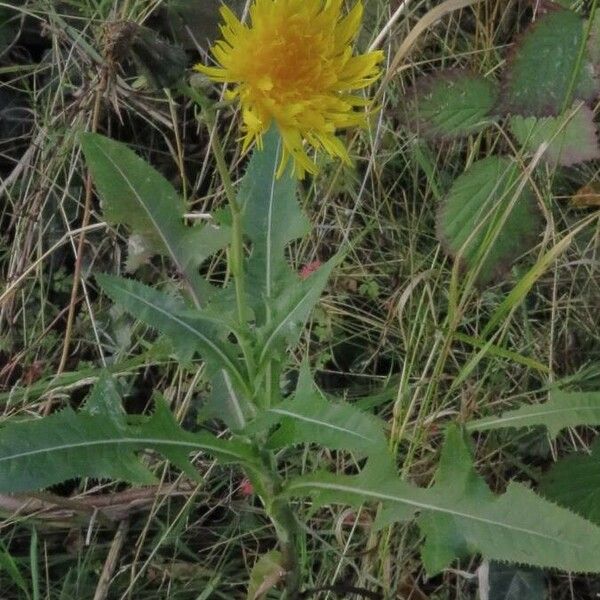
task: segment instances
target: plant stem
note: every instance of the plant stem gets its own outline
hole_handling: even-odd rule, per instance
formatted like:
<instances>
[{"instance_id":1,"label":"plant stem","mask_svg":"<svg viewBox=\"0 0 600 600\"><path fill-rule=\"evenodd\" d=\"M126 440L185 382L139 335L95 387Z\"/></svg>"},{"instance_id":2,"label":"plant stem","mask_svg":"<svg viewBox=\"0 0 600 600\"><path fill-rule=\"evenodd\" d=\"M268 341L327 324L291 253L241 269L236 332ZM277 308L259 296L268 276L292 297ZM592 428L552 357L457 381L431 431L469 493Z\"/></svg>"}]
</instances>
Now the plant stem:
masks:
<instances>
[{"instance_id":1,"label":"plant stem","mask_svg":"<svg viewBox=\"0 0 600 600\"><path fill-rule=\"evenodd\" d=\"M301 571L298 548L300 539L300 531L295 516L289 503L287 501L277 507L277 511L274 515L270 515L272 521L275 525L282 554L282 563L286 573L285 588L286 592L285 596L286 600L295 600L299 597L301 582Z\"/></svg>"},{"instance_id":2,"label":"plant stem","mask_svg":"<svg viewBox=\"0 0 600 600\"><path fill-rule=\"evenodd\" d=\"M254 443L256 453L260 456L261 469L253 473L247 472L263 504L266 514L275 528L278 543L282 556L282 565L286 572L285 585L285 600L295 600L300 597L301 576L302 574L299 549L303 534L288 499L280 497L282 489L282 479L278 472L275 457L272 451L266 450L263 443L255 438Z\"/></svg>"},{"instance_id":3,"label":"plant stem","mask_svg":"<svg viewBox=\"0 0 600 600\"><path fill-rule=\"evenodd\" d=\"M241 325L245 324L245 291L243 261L243 233L242 212L235 193L229 171L225 161L222 146L218 136L215 131L211 136L211 147L219 174L230 206L232 217L232 240L229 258L229 267L234 278L238 315L238 319Z\"/></svg>"},{"instance_id":4,"label":"plant stem","mask_svg":"<svg viewBox=\"0 0 600 600\"><path fill-rule=\"evenodd\" d=\"M281 490L281 481L273 453L267 450L255 439L256 450L261 458L262 468L256 473L247 472L261 498L267 515L275 528L286 574L285 600L296 600L300 597L301 575L301 567L299 557L299 545L301 538L301 531L289 501L278 497ZM197 103L203 110L209 126L211 148L230 208L232 217L232 239L228 258L230 271L234 279L238 320L243 329L246 329L246 303L244 269L243 222L242 206L238 202L229 171L224 156L222 145L214 127L215 121L211 110L207 105L203 97L192 88L184 85L180 90ZM265 389L257 389L259 385L251 376L251 385L256 388L253 401L262 398L260 407L265 408L269 406L279 374L277 370L273 372L269 371ZM250 374L255 372L252 354L246 346L245 340L239 340Z\"/></svg>"}]
</instances>

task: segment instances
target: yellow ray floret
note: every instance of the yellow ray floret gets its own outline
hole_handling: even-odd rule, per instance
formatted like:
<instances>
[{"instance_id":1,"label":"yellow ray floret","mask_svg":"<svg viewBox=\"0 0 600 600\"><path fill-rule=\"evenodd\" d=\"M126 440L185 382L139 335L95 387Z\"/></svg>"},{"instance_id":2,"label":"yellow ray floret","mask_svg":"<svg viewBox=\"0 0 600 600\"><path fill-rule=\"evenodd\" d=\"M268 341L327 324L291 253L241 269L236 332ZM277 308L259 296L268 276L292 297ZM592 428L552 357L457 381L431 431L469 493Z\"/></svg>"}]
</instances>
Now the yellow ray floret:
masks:
<instances>
[{"instance_id":1,"label":"yellow ray floret","mask_svg":"<svg viewBox=\"0 0 600 600\"><path fill-rule=\"evenodd\" d=\"M296 177L302 178L306 172L316 173L316 166L306 153L307 144L349 164L350 160L346 147L335 135L337 129L366 125L365 99L351 93L372 84L380 74L379 64L384 56L380 51L353 56L353 47L362 19L363 5L359 1L345 17L341 16L342 0L255 0L250 9L249 25L241 23L233 12L224 5L221 10L224 22L221 27L222 37L211 49L218 66L197 65L196 69L217 82L233 84L228 96L241 103L245 150L256 139L260 145L261 137L274 122L280 131L284 148L279 168L280 175L291 158Z\"/></svg>"}]
</instances>

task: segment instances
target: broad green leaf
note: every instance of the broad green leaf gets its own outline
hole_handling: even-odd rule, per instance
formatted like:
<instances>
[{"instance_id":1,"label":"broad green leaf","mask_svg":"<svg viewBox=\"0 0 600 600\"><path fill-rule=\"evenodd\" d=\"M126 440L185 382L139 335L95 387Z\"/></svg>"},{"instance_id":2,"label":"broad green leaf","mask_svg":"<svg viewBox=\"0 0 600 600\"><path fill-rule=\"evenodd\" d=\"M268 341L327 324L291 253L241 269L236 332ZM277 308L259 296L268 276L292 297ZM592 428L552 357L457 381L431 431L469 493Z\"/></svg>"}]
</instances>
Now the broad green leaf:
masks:
<instances>
[{"instance_id":1,"label":"broad green leaf","mask_svg":"<svg viewBox=\"0 0 600 600\"><path fill-rule=\"evenodd\" d=\"M355 476L336 475L327 473L310 474L290 481L283 492L287 496L311 496L317 504L341 503L356 506L364 502L379 502L389 511L398 510L398 520L406 520L415 510L420 512L418 523L427 539L423 552L423 560L427 570L432 575L448 565L450 561L468 554L479 553L486 559L521 563L573 571L600 572L600 528L580 517L543 499L523 485L512 482L502 496L494 496L481 478L474 473L466 444L459 431L451 428L443 453L442 462L435 486L429 489L417 488L407 482L389 476L365 473Z\"/></svg>"},{"instance_id":2,"label":"broad green leaf","mask_svg":"<svg viewBox=\"0 0 600 600\"><path fill-rule=\"evenodd\" d=\"M600 158L600 148L598 144L596 127L591 109L585 106L580 106L577 110L557 117L548 117L544 118L513 116L510 120L510 127L513 134L522 146L531 153L535 153L543 142L550 144L543 155L543 160L552 165L570 166L579 163Z\"/></svg>"},{"instance_id":3,"label":"broad green leaf","mask_svg":"<svg viewBox=\"0 0 600 600\"><path fill-rule=\"evenodd\" d=\"M181 303L154 289L134 280L99 273L96 278L105 293L137 318L168 336L181 353L185 353L192 349L198 351L210 364L215 369L222 368L226 370L240 387L247 392L247 385L241 371L236 346L224 339L225 335L232 330L233 325L222 323L217 317L204 315L201 311L185 311Z\"/></svg>"},{"instance_id":4,"label":"broad green leaf","mask_svg":"<svg viewBox=\"0 0 600 600\"><path fill-rule=\"evenodd\" d=\"M199 416L200 420L204 420L213 418L221 420L234 432L245 430L248 424L256 415L256 409L252 403L248 401L244 393L237 388L228 372L222 369L217 371L211 380L211 391L206 403Z\"/></svg>"},{"instance_id":5,"label":"broad green leaf","mask_svg":"<svg viewBox=\"0 0 600 600\"><path fill-rule=\"evenodd\" d=\"M192 477L199 477L187 457L193 452L206 452L225 462L243 462L252 465L255 459L251 447L240 442L222 440L206 432L192 433L180 428L162 398L156 397L156 410L149 419L136 425L120 424L106 414L91 414L84 411L76 413L70 407L42 419L7 424L0 428L0 493L13 493L39 489L77 477L108 478L146 484L154 482L154 476L136 456L136 452L149 449L159 452Z\"/></svg>"},{"instance_id":6,"label":"broad green leaf","mask_svg":"<svg viewBox=\"0 0 600 600\"><path fill-rule=\"evenodd\" d=\"M555 10L539 17L522 36L516 44L508 64L501 94L501 107L507 113L528 116L548 116L557 115L575 100L590 100L598 94L599 86L593 67L586 57L579 65L580 56L586 41L584 20L574 12L567 10Z\"/></svg>"},{"instance_id":7,"label":"broad green leaf","mask_svg":"<svg viewBox=\"0 0 600 600\"><path fill-rule=\"evenodd\" d=\"M271 128L264 137L262 148L255 149L240 188L239 197L244 209L244 230L252 242L252 253L248 265L250 293L254 304L261 302L269 303L281 287L281 281L290 272L285 255L285 247L292 241L308 233L309 225L298 204L297 197L297 184L289 167L278 179L277 171L281 157L281 138L276 128ZM261 317L262 310L257 310L257 317Z\"/></svg>"},{"instance_id":8,"label":"broad green leaf","mask_svg":"<svg viewBox=\"0 0 600 600\"><path fill-rule=\"evenodd\" d=\"M247 600L259 600L265 597L267 592L280 582L285 577L286 571L283 565L283 557L280 551L273 550L260 557L253 567L250 577L247 596Z\"/></svg>"},{"instance_id":9,"label":"broad green leaf","mask_svg":"<svg viewBox=\"0 0 600 600\"><path fill-rule=\"evenodd\" d=\"M505 412L499 416L488 417L467 423L467 429L473 431L483 431L511 427L516 428L538 426L546 426L551 437L555 438L562 429L582 425L595 426L600 425L600 391L584 392L571 392L555 389L550 392L548 401L544 404L526 405L514 410Z\"/></svg>"},{"instance_id":10,"label":"broad green leaf","mask_svg":"<svg viewBox=\"0 0 600 600\"><path fill-rule=\"evenodd\" d=\"M209 287L197 274L196 267L209 256L226 245L229 238L228 229L224 227L218 229L209 224L203 227L187 227L182 220L185 210L184 202L169 182L159 173L125 145L96 133L83 133L80 137L83 152L102 202L103 213L108 223L128 225L133 232L143 238L148 250L170 257L180 272L185 274L197 288L207 293Z\"/></svg>"},{"instance_id":11,"label":"broad green leaf","mask_svg":"<svg viewBox=\"0 0 600 600\"><path fill-rule=\"evenodd\" d=\"M271 314L269 319L263 327L257 329L259 355L258 366L263 366L280 350L284 349L286 344L293 345L298 338L312 310L319 300L334 266L338 263L335 257L323 265L306 279L295 278L294 283L281 290L271 305Z\"/></svg>"},{"instance_id":12,"label":"broad green leaf","mask_svg":"<svg viewBox=\"0 0 600 600\"><path fill-rule=\"evenodd\" d=\"M466 72L454 70L435 73L418 81L407 105L409 126L416 122L419 126L419 133L432 138L442 138L457 137L479 132L495 120L494 111L498 96L498 87L494 81Z\"/></svg>"},{"instance_id":13,"label":"broad green leaf","mask_svg":"<svg viewBox=\"0 0 600 600\"><path fill-rule=\"evenodd\" d=\"M459 258L470 271L476 270L478 283L484 284L499 276L508 269L516 258L533 245L540 226L535 199L529 185L521 181L521 174L517 163L506 157L491 156L475 163L455 180L438 213L438 235L451 255Z\"/></svg>"},{"instance_id":14,"label":"broad green leaf","mask_svg":"<svg viewBox=\"0 0 600 600\"><path fill-rule=\"evenodd\" d=\"M383 432L385 423L345 402L329 402L315 386L306 361L302 367L295 395L266 411L266 417L279 425L278 429L269 437L267 445L272 448L280 448L299 443L317 442L321 445L333 449L343 449L352 450L364 455L372 455L378 453L388 454L386 439Z\"/></svg>"},{"instance_id":15,"label":"broad green leaf","mask_svg":"<svg viewBox=\"0 0 600 600\"><path fill-rule=\"evenodd\" d=\"M489 565L488 581L489 589L487 596L480 595L482 600L547 600L545 577L543 571L536 569L528 569L521 567L494 562Z\"/></svg>"},{"instance_id":16,"label":"broad green leaf","mask_svg":"<svg viewBox=\"0 0 600 600\"><path fill-rule=\"evenodd\" d=\"M540 483L540 493L561 505L571 509L583 517L600 525L600 441L597 440L592 446L590 455L580 453L568 456L556 462L544 476Z\"/></svg>"}]
</instances>

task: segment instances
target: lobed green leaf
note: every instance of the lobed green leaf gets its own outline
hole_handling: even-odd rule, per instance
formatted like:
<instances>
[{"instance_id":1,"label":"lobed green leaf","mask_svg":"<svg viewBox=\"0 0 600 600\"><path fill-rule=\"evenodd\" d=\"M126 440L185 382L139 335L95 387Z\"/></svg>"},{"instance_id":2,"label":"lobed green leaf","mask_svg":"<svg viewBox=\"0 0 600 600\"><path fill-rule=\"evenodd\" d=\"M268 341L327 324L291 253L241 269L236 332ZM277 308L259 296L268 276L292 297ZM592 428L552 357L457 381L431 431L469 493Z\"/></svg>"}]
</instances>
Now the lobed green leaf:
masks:
<instances>
[{"instance_id":1,"label":"lobed green leaf","mask_svg":"<svg viewBox=\"0 0 600 600\"><path fill-rule=\"evenodd\" d=\"M39 489L77 477L107 478L137 483L153 483L155 479L151 472L138 458L136 453L149 449L158 451L193 478L199 477L188 459L191 452L207 452L223 462L243 462L249 465L255 464L254 454L250 446L241 442L221 440L206 432L192 433L183 430L176 422L162 398L157 395L155 413L146 421L133 425L126 423L124 418L115 418L113 410L108 406L105 412L99 409L99 391L95 390L94 410L75 412L69 407L42 419L7 424L0 428L0 493L13 493Z\"/></svg>"},{"instance_id":2,"label":"lobed green leaf","mask_svg":"<svg viewBox=\"0 0 600 600\"><path fill-rule=\"evenodd\" d=\"M588 392L571 392L555 389L550 392L548 401L544 404L532 405L526 405L514 410L504 412L499 416L491 416L467 423L467 429L473 431L482 431L500 429L510 427L514 428L538 426L546 426L551 437L556 437L561 430L565 428L583 425L594 426L600 425L600 392L596 391Z\"/></svg>"},{"instance_id":3,"label":"lobed green leaf","mask_svg":"<svg viewBox=\"0 0 600 600\"><path fill-rule=\"evenodd\" d=\"M418 523L426 538L422 560L431 576L444 568L453 560L477 552L487 559L558 568L570 571L600 572L600 528L580 517L543 499L524 486L513 481L502 496L494 496L474 470L467 445L458 428L449 428L435 485L429 489L418 488L385 472L369 472L368 468L358 476L350 476L320 473L303 476L289 482L284 491L286 496L310 496L318 504L340 503L358 506L364 502L381 502L389 519L408 520L416 511L420 513Z\"/></svg>"}]
</instances>

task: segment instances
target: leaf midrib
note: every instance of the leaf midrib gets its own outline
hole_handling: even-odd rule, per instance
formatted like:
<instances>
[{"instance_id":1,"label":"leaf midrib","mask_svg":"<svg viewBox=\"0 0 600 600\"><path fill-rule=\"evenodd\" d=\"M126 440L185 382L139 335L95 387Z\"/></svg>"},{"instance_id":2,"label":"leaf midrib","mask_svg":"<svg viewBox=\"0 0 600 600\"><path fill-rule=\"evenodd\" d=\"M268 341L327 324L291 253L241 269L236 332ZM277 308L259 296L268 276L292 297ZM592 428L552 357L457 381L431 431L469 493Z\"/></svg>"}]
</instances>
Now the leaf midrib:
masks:
<instances>
[{"instance_id":1,"label":"leaf midrib","mask_svg":"<svg viewBox=\"0 0 600 600\"><path fill-rule=\"evenodd\" d=\"M278 414L324 427L342 432L362 439L370 443L374 443L377 441L355 431L347 429L329 422L320 421L320 420L312 418L306 416L286 409L276 408L272 408L268 410L270 412Z\"/></svg>"},{"instance_id":2,"label":"leaf midrib","mask_svg":"<svg viewBox=\"0 0 600 600\"><path fill-rule=\"evenodd\" d=\"M173 314L158 305L151 302L145 298L123 287L119 287L123 292L164 315L180 325L202 340L220 357L224 364L227 364L231 373L235 375L236 379L243 389L247 391L247 386L241 374L226 353L207 336Z\"/></svg>"},{"instance_id":3,"label":"leaf midrib","mask_svg":"<svg viewBox=\"0 0 600 600\"><path fill-rule=\"evenodd\" d=\"M107 445L122 445L127 444L132 445L152 447L157 446L170 446L185 447L191 450L198 449L206 450L216 454L222 454L234 457L240 460L245 460L248 458L243 455L226 448L218 447L205 443L197 442L190 442L158 438L142 437L131 437L127 436L123 437L98 440L88 440L80 442L53 446L49 446L16 454L0 457L0 462L22 459L37 455L74 449L82 447L91 447Z\"/></svg>"},{"instance_id":4,"label":"leaf midrib","mask_svg":"<svg viewBox=\"0 0 600 600\"><path fill-rule=\"evenodd\" d=\"M480 522L491 526L495 526L509 530L526 534L576 548L582 549L584 546L545 534L535 531L501 522L446 508L436 505L400 497L357 487L313 481L309 483L290 484L285 491L288 492L294 488L312 488L332 490L362 495L380 501L390 501L409 505L419 509L448 514L454 517L458 517Z\"/></svg>"},{"instance_id":5,"label":"leaf midrib","mask_svg":"<svg viewBox=\"0 0 600 600\"><path fill-rule=\"evenodd\" d=\"M559 408L548 410L541 410L529 413L523 413L519 415L515 415L508 417L503 417L493 420L485 422L481 421L479 423L475 422L467 425L467 429L479 430L482 427L487 427L505 423L512 421L524 420L541 416L552 415L568 412L593 411L600 413L600 406L581 406L577 407L571 407Z\"/></svg>"}]
</instances>

